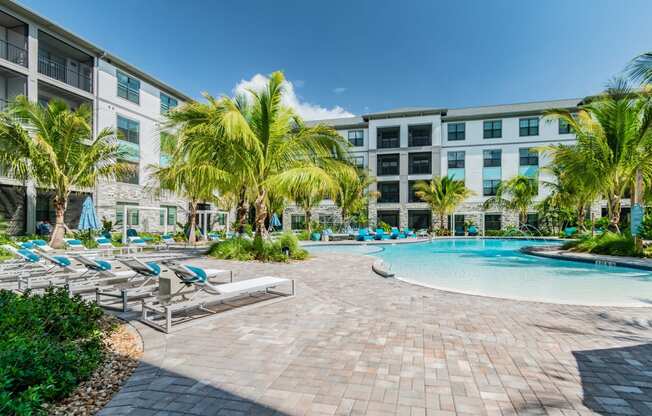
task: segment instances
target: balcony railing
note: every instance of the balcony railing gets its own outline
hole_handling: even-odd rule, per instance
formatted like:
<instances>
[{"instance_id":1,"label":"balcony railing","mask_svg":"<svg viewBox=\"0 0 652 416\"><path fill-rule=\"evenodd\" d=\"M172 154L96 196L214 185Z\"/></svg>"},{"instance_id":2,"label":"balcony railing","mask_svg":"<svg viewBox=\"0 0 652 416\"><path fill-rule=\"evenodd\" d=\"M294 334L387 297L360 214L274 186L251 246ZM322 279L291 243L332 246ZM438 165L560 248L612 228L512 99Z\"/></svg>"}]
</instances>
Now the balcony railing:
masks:
<instances>
[{"instance_id":1,"label":"balcony railing","mask_svg":"<svg viewBox=\"0 0 652 416\"><path fill-rule=\"evenodd\" d=\"M4 40L0 40L0 58L4 59L22 66L27 67L28 63L27 51L26 50Z\"/></svg>"},{"instance_id":2,"label":"balcony railing","mask_svg":"<svg viewBox=\"0 0 652 416\"><path fill-rule=\"evenodd\" d=\"M38 72L51 78L56 79L70 85L88 92L92 92L92 79L78 70L54 61L44 56L39 56L38 61Z\"/></svg>"}]
</instances>

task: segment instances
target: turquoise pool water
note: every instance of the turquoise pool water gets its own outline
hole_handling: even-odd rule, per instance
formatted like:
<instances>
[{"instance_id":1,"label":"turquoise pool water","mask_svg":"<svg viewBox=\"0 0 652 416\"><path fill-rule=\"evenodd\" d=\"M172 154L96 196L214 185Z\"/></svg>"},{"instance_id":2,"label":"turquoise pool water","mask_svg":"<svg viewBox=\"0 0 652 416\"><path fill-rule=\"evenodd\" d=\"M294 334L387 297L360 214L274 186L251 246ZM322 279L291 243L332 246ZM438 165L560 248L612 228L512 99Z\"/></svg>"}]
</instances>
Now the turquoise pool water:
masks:
<instances>
[{"instance_id":1,"label":"turquoise pool water","mask_svg":"<svg viewBox=\"0 0 652 416\"><path fill-rule=\"evenodd\" d=\"M524 246L558 243L548 241L485 239L449 239L422 243L375 246L371 245L323 246L308 247L312 252L343 252L355 254L368 254L381 258L399 278L415 283L440 289L471 294L523 300L585 305L618 306L652 306L652 272L630 268L617 267L543 258L524 254L518 250Z\"/></svg>"}]
</instances>

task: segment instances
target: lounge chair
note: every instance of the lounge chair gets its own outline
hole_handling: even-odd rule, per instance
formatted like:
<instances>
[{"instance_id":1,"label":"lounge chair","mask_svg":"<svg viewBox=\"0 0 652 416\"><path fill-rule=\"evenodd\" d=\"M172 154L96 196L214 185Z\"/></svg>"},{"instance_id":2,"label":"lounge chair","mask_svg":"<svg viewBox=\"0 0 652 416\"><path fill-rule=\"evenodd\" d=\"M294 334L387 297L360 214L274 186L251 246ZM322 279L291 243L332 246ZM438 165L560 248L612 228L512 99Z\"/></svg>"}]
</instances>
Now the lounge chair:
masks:
<instances>
[{"instance_id":1,"label":"lounge chair","mask_svg":"<svg viewBox=\"0 0 652 416\"><path fill-rule=\"evenodd\" d=\"M468 227L467 232L469 236L476 236L478 235L478 231L477 227L473 226Z\"/></svg>"},{"instance_id":2,"label":"lounge chair","mask_svg":"<svg viewBox=\"0 0 652 416\"><path fill-rule=\"evenodd\" d=\"M0 279L5 280L7 278L12 279L16 279L17 273L25 274L37 269L43 273L49 269L44 263L38 254L29 249L23 248L17 248L9 244L5 244L1 246L1 248L14 256L14 258L6 261L0 262Z\"/></svg>"},{"instance_id":3,"label":"lounge chair","mask_svg":"<svg viewBox=\"0 0 652 416\"><path fill-rule=\"evenodd\" d=\"M64 238L64 242L67 248L73 251L86 251L87 249L83 244L81 240L76 239Z\"/></svg>"},{"instance_id":4,"label":"lounge chair","mask_svg":"<svg viewBox=\"0 0 652 416\"><path fill-rule=\"evenodd\" d=\"M376 231L374 239L377 240L385 240L390 238L390 235L385 233L384 229L382 228L377 228Z\"/></svg>"},{"instance_id":5,"label":"lounge chair","mask_svg":"<svg viewBox=\"0 0 652 416\"><path fill-rule=\"evenodd\" d=\"M178 302L162 303L157 301L151 302L142 301L142 309L141 322L167 333L172 329L172 318L174 313L189 310L200 310L212 314L217 313L207 307L244 296L252 296L257 293L270 293L282 296L294 296L295 292L294 280L268 276L224 284L216 285L206 281L191 281L177 275L185 286L196 285L201 288L201 292L206 292L205 296L194 297L189 300L183 300ZM291 285L291 291L287 293L279 292L271 289L287 284ZM155 318L164 318L164 324L159 324ZM181 276L186 276L182 271Z\"/></svg>"},{"instance_id":6,"label":"lounge chair","mask_svg":"<svg viewBox=\"0 0 652 416\"><path fill-rule=\"evenodd\" d=\"M577 227L566 227L564 230L564 236L568 238L572 237L572 236L578 232Z\"/></svg>"},{"instance_id":7,"label":"lounge chair","mask_svg":"<svg viewBox=\"0 0 652 416\"><path fill-rule=\"evenodd\" d=\"M134 274L130 281L138 284L132 286L111 288L99 287L95 289L96 295L96 303L101 306L106 307L111 307L118 302L121 305L119 309L123 312L127 312L129 301L151 297L158 289L158 284L150 284L152 281L157 280L162 271L161 266L155 262L144 262L135 257L119 258L118 260L123 264L129 268ZM106 297L113 299L119 299L109 302L104 302ZM138 277L141 279L137 281L133 277Z\"/></svg>"},{"instance_id":8,"label":"lounge chair","mask_svg":"<svg viewBox=\"0 0 652 416\"><path fill-rule=\"evenodd\" d=\"M366 228L362 228L358 231L358 235L356 236L356 240L359 241L368 241L373 239L373 237L369 234L369 230Z\"/></svg>"},{"instance_id":9,"label":"lounge chair","mask_svg":"<svg viewBox=\"0 0 652 416\"><path fill-rule=\"evenodd\" d=\"M414 231L410 228L406 228L405 230L404 228L404 232L406 236L407 237L416 237L416 235Z\"/></svg>"},{"instance_id":10,"label":"lounge chair","mask_svg":"<svg viewBox=\"0 0 652 416\"><path fill-rule=\"evenodd\" d=\"M233 273L231 270L221 269L207 269L196 266L186 264L182 264L175 261L165 261L162 263L177 275L184 283L194 283L205 282L209 283L210 279L216 277L220 274L228 272L231 283L233 280Z\"/></svg>"},{"instance_id":11,"label":"lounge chair","mask_svg":"<svg viewBox=\"0 0 652 416\"><path fill-rule=\"evenodd\" d=\"M29 240L29 241L33 246L33 248L39 251L46 252L52 252L56 250L50 246L49 245L45 240L40 239L36 239L34 240ZM24 248L29 248L31 247L26 247L23 245Z\"/></svg>"},{"instance_id":12,"label":"lounge chair","mask_svg":"<svg viewBox=\"0 0 652 416\"><path fill-rule=\"evenodd\" d=\"M221 241L220 235L217 233L213 232L209 232L207 235L208 240L213 241Z\"/></svg>"},{"instance_id":13,"label":"lounge chair","mask_svg":"<svg viewBox=\"0 0 652 416\"><path fill-rule=\"evenodd\" d=\"M18 291L23 291L29 289L40 289L50 286L62 286L67 285L73 280L77 280L92 276L94 273L84 268L75 267L71 260L66 256L60 255L51 255L42 252L37 254L33 251L25 249L18 249L17 254L27 259L32 263L42 265L40 273L24 273L19 276L17 280L18 286Z\"/></svg>"},{"instance_id":14,"label":"lounge chair","mask_svg":"<svg viewBox=\"0 0 652 416\"><path fill-rule=\"evenodd\" d=\"M401 233L397 227L393 227L391 228L390 237L392 239L399 239L401 234Z\"/></svg>"}]
</instances>

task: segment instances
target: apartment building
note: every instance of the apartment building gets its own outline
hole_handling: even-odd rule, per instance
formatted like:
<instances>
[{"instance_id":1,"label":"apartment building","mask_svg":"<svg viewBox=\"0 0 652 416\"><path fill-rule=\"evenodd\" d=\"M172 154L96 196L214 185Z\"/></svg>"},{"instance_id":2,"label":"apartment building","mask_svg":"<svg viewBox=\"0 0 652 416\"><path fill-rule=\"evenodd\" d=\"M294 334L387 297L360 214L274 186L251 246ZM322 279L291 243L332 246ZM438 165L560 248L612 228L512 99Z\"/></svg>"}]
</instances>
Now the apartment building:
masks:
<instances>
[{"instance_id":1,"label":"apartment building","mask_svg":"<svg viewBox=\"0 0 652 416\"><path fill-rule=\"evenodd\" d=\"M149 187L148 166L166 163L166 155L160 152L161 137L167 134L161 127L162 115L191 98L113 55L12 1L0 4L0 108L19 95L25 95L31 100L44 104L54 98L65 100L73 109L85 103L92 108L94 134L107 127L115 131L120 144L128 150L127 161L135 166L135 173L112 181L102 181L91 189L78 189L70 198L66 221L73 229L78 221L83 200L89 195L93 196L99 217L105 217L118 225L123 223L123 205L142 207L129 210L126 220L129 226L146 231L157 231L182 219L188 203L169 193L155 197ZM31 180L25 182L6 177L0 177L0 214L9 221L10 231L14 233L34 233L36 222L48 220L54 222L51 191L39 188Z\"/></svg>"},{"instance_id":2,"label":"apartment building","mask_svg":"<svg viewBox=\"0 0 652 416\"><path fill-rule=\"evenodd\" d=\"M376 180L370 189L380 191L380 197L369 204L369 221L373 225L381 221L393 226L416 228L426 228L431 225L439 226L438 219L433 218L429 209L415 194L413 186L418 180L428 180L434 175L450 176L463 181L473 193L445 222L444 226L461 233L465 222L471 221L484 231L498 230L505 227L518 225L518 217L515 213L497 209L484 211L483 204L489 198L495 195L498 184L519 174L536 178L540 183L551 179L542 167L550 163L538 149L551 144L574 142L574 137L568 125L555 120L544 120L543 115L546 110L558 108L574 111L580 103L580 99L550 101L454 109L438 108L404 108L350 118L319 121L336 129L351 145L352 158L359 166L367 169ZM333 202L326 201L315 212L315 218L323 222L340 222L339 214ZM285 228L296 228L303 220L302 212L296 207L289 207L284 215ZM539 186L539 201L550 191L544 186ZM531 224L537 224L535 209L527 218Z\"/></svg>"}]
</instances>

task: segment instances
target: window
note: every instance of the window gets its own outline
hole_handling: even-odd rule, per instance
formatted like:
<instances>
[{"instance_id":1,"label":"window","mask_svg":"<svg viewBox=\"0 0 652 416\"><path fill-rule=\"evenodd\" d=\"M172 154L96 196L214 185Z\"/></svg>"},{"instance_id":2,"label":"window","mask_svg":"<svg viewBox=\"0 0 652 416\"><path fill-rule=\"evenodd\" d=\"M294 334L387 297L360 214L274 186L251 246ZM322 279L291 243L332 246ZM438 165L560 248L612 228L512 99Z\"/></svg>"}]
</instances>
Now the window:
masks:
<instances>
[{"instance_id":1,"label":"window","mask_svg":"<svg viewBox=\"0 0 652 416\"><path fill-rule=\"evenodd\" d=\"M527 118L519 119L519 134L521 137L526 136L535 136L539 134L539 120L538 116L533 118Z\"/></svg>"},{"instance_id":2,"label":"window","mask_svg":"<svg viewBox=\"0 0 652 416\"><path fill-rule=\"evenodd\" d=\"M502 120L495 120L493 121L484 121L483 126L483 136L485 139L494 138L502 138Z\"/></svg>"},{"instance_id":3,"label":"window","mask_svg":"<svg viewBox=\"0 0 652 416\"><path fill-rule=\"evenodd\" d=\"M380 193L380 197L378 199L378 203L398 203L400 200L399 192L400 186L399 182L379 182L377 189Z\"/></svg>"},{"instance_id":4,"label":"window","mask_svg":"<svg viewBox=\"0 0 652 416\"><path fill-rule=\"evenodd\" d=\"M294 230L301 230L305 228L305 215L303 214L295 214L291 215L291 229Z\"/></svg>"},{"instance_id":5,"label":"window","mask_svg":"<svg viewBox=\"0 0 652 416\"><path fill-rule=\"evenodd\" d=\"M483 150L483 167L501 167L501 157L502 153L500 149L492 149L488 150Z\"/></svg>"},{"instance_id":6,"label":"window","mask_svg":"<svg viewBox=\"0 0 652 416\"><path fill-rule=\"evenodd\" d=\"M388 154L386 155L377 155L377 175L399 175L400 168L399 155L397 154Z\"/></svg>"},{"instance_id":7,"label":"window","mask_svg":"<svg viewBox=\"0 0 652 416\"><path fill-rule=\"evenodd\" d=\"M430 228L431 224L431 215L432 215L430 210L408 210L408 227L415 230L426 229Z\"/></svg>"},{"instance_id":8,"label":"window","mask_svg":"<svg viewBox=\"0 0 652 416\"><path fill-rule=\"evenodd\" d=\"M408 147L426 146L430 146L432 142L431 140L432 126L430 125L421 125L417 126L408 126Z\"/></svg>"},{"instance_id":9,"label":"window","mask_svg":"<svg viewBox=\"0 0 652 416\"><path fill-rule=\"evenodd\" d=\"M408 157L409 165L409 174L431 174L431 165L432 155L430 152L424 153L410 153Z\"/></svg>"},{"instance_id":10,"label":"window","mask_svg":"<svg viewBox=\"0 0 652 416\"><path fill-rule=\"evenodd\" d=\"M384 148L396 148L400 147L400 127L389 127L385 128L377 128L377 148L381 149Z\"/></svg>"},{"instance_id":11,"label":"window","mask_svg":"<svg viewBox=\"0 0 652 416\"><path fill-rule=\"evenodd\" d=\"M539 156L537 151L533 148L520 148L519 151L519 162L520 166L539 166Z\"/></svg>"},{"instance_id":12,"label":"window","mask_svg":"<svg viewBox=\"0 0 652 416\"><path fill-rule=\"evenodd\" d=\"M527 214L526 223L524 224L519 224L524 228L533 228L538 229L538 225L539 223L538 218L538 214L536 213L529 213Z\"/></svg>"},{"instance_id":13,"label":"window","mask_svg":"<svg viewBox=\"0 0 652 416\"><path fill-rule=\"evenodd\" d=\"M483 196L495 196L499 185L501 181L499 180L489 179L491 180L483 180Z\"/></svg>"},{"instance_id":14,"label":"window","mask_svg":"<svg viewBox=\"0 0 652 416\"><path fill-rule=\"evenodd\" d=\"M137 207L138 205L137 203L121 202L116 202L116 225L123 225L124 206L128 207L133 206ZM135 226L139 225L139 210L127 208L127 226Z\"/></svg>"},{"instance_id":15,"label":"window","mask_svg":"<svg viewBox=\"0 0 652 416\"><path fill-rule=\"evenodd\" d=\"M178 101L164 93L160 92L160 114L164 114L178 106Z\"/></svg>"},{"instance_id":16,"label":"window","mask_svg":"<svg viewBox=\"0 0 652 416\"><path fill-rule=\"evenodd\" d=\"M331 214L319 214L318 219L320 225L327 227L332 227L334 224L334 216Z\"/></svg>"},{"instance_id":17,"label":"window","mask_svg":"<svg viewBox=\"0 0 652 416\"><path fill-rule=\"evenodd\" d=\"M408 202L413 203L419 202L423 202L416 194L416 189L415 191L414 186L418 181L409 181L408 184Z\"/></svg>"},{"instance_id":18,"label":"window","mask_svg":"<svg viewBox=\"0 0 652 416\"><path fill-rule=\"evenodd\" d=\"M160 212L160 226L166 225L171 226L175 226L177 221L177 207L173 206L163 206L159 207L163 209ZM166 212L167 214L167 225L166 222Z\"/></svg>"},{"instance_id":19,"label":"window","mask_svg":"<svg viewBox=\"0 0 652 416\"><path fill-rule=\"evenodd\" d=\"M364 156L354 156L353 158L352 156L352 161L355 166L360 169L364 168Z\"/></svg>"},{"instance_id":20,"label":"window","mask_svg":"<svg viewBox=\"0 0 652 416\"><path fill-rule=\"evenodd\" d=\"M497 231L501 230L501 215L499 214L485 214L484 219L484 227L485 231Z\"/></svg>"},{"instance_id":21,"label":"window","mask_svg":"<svg viewBox=\"0 0 652 416\"><path fill-rule=\"evenodd\" d=\"M139 144L139 122L125 118L121 116L117 116L117 138L135 144Z\"/></svg>"},{"instance_id":22,"label":"window","mask_svg":"<svg viewBox=\"0 0 652 416\"><path fill-rule=\"evenodd\" d=\"M125 160L121 160L121 162L131 166L131 171L116 176L116 181L118 182L132 184L139 184L139 163L130 162Z\"/></svg>"},{"instance_id":23,"label":"window","mask_svg":"<svg viewBox=\"0 0 652 416\"><path fill-rule=\"evenodd\" d=\"M560 119L559 118L558 133L561 134L572 134L572 130L570 125L566 120Z\"/></svg>"},{"instance_id":24,"label":"window","mask_svg":"<svg viewBox=\"0 0 652 416\"><path fill-rule=\"evenodd\" d=\"M122 98L126 99L135 103L139 104L140 81L121 72L117 71L116 73L117 77L117 95Z\"/></svg>"},{"instance_id":25,"label":"window","mask_svg":"<svg viewBox=\"0 0 652 416\"><path fill-rule=\"evenodd\" d=\"M377 220L379 225L382 221L387 224L391 227L398 227L400 222L399 219L399 211L377 211Z\"/></svg>"},{"instance_id":26,"label":"window","mask_svg":"<svg viewBox=\"0 0 652 416\"><path fill-rule=\"evenodd\" d=\"M454 141L465 140L465 123L448 123L448 141Z\"/></svg>"},{"instance_id":27,"label":"window","mask_svg":"<svg viewBox=\"0 0 652 416\"><path fill-rule=\"evenodd\" d=\"M351 130L353 131L348 131L348 139L352 146L354 146L359 147L364 145L364 134L363 130Z\"/></svg>"},{"instance_id":28,"label":"window","mask_svg":"<svg viewBox=\"0 0 652 416\"><path fill-rule=\"evenodd\" d=\"M448 152L448 168L464 168L465 166L465 152L463 151L456 151L454 152Z\"/></svg>"}]
</instances>

